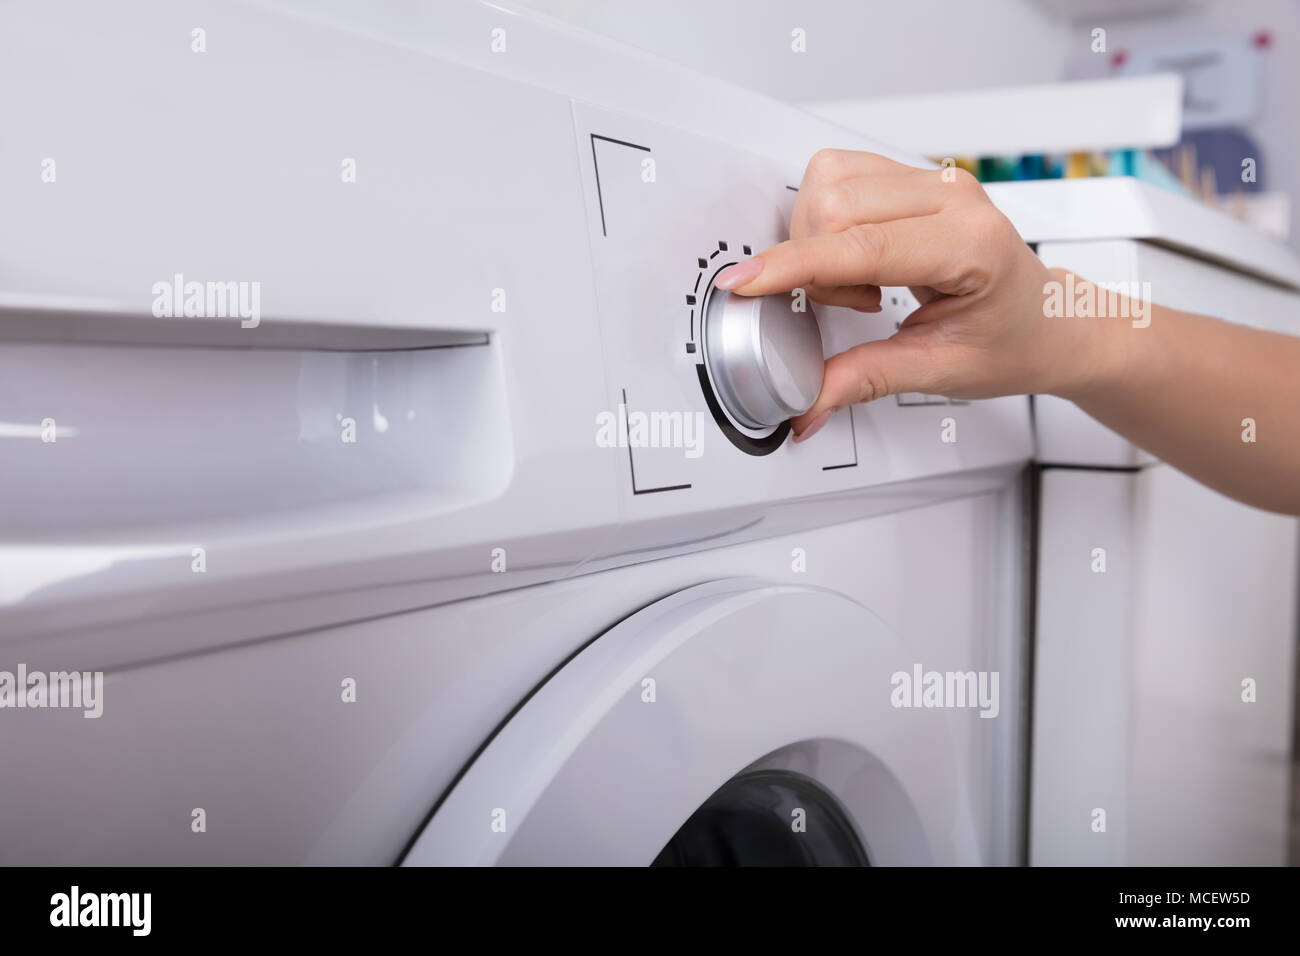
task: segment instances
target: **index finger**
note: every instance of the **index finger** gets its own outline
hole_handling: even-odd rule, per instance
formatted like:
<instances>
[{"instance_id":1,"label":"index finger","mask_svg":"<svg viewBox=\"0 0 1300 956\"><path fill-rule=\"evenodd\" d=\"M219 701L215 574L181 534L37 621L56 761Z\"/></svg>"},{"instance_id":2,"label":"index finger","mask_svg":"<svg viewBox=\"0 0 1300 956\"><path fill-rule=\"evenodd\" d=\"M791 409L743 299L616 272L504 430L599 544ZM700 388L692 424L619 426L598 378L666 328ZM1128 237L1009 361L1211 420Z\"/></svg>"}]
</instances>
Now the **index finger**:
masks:
<instances>
[{"instance_id":1,"label":"index finger","mask_svg":"<svg viewBox=\"0 0 1300 956\"><path fill-rule=\"evenodd\" d=\"M786 292L809 285L824 286L932 286L942 289L956 285L962 257L954 246L957 233L941 214L886 222L861 224L840 232L784 241L721 273L715 283L718 288L749 296Z\"/></svg>"}]
</instances>

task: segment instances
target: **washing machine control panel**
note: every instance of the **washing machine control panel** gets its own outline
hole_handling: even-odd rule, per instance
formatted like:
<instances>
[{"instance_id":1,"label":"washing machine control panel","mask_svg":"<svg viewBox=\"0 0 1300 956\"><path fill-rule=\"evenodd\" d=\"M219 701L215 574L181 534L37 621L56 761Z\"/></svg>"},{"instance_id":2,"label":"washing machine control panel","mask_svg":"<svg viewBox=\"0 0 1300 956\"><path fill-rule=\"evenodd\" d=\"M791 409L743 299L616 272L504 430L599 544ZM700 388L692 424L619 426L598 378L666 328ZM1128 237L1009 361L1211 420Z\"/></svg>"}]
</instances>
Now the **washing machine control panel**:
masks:
<instances>
[{"instance_id":1,"label":"washing machine control panel","mask_svg":"<svg viewBox=\"0 0 1300 956\"><path fill-rule=\"evenodd\" d=\"M1030 458L1033 449L1025 398L956 404L931 396L903 395L840 409L808 442L792 442L790 421L813 406L822 386L825 358L870 340L887 338L918 304L906 289L886 289L880 314L815 305L804 290L751 298L716 288L721 272L786 238L806 156L786 163L687 131L578 103L574 110L607 391L607 406L595 410L597 444L626 459L626 498L637 513L704 513L877 485Z\"/></svg>"}]
</instances>

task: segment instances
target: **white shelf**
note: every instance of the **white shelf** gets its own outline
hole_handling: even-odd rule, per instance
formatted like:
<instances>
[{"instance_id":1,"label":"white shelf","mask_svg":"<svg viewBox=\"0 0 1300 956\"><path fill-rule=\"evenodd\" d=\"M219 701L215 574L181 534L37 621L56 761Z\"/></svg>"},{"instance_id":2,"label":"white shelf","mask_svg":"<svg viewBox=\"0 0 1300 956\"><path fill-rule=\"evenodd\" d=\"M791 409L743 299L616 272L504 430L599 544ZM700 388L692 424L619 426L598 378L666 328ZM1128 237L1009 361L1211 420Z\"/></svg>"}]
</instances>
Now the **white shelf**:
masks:
<instances>
[{"instance_id":1,"label":"white shelf","mask_svg":"<svg viewBox=\"0 0 1300 956\"><path fill-rule=\"evenodd\" d=\"M1243 222L1197 201L1128 177L1099 177L987 184L985 188L993 202L1010 218L1026 242L1056 242L1113 239L1137 239L1157 242L1230 267L1244 273L1262 276L1287 286L1300 289L1300 260L1288 246Z\"/></svg>"},{"instance_id":2,"label":"white shelf","mask_svg":"<svg viewBox=\"0 0 1300 956\"><path fill-rule=\"evenodd\" d=\"M1173 146L1181 137L1183 79L1174 73L1141 76L988 90L959 91L881 99L832 101L802 104L808 111L857 132L930 157L993 156Z\"/></svg>"}]
</instances>

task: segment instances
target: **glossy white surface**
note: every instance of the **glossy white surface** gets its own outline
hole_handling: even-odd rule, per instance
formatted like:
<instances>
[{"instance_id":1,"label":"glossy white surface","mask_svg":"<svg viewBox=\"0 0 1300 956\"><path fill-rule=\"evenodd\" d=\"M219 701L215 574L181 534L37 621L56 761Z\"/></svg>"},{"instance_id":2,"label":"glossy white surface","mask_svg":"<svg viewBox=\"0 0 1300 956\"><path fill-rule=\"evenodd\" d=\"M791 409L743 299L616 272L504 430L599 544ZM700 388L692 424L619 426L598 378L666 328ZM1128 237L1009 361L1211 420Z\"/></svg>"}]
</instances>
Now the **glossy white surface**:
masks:
<instances>
[{"instance_id":1,"label":"glossy white surface","mask_svg":"<svg viewBox=\"0 0 1300 956\"><path fill-rule=\"evenodd\" d=\"M509 864L648 865L674 832L730 775L788 747L800 752L782 763L814 779L839 802L853 821L872 865L980 863L981 859L960 763L943 711L893 707L888 674L911 671L914 654L866 609L834 592L749 581L724 581L686 589L631 616L578 655L523 705L474 762L433 816L405 859L408 865L470 865Z\"/></svg>"},{"instance_id":2,"label":"glossy white surface","mask_svg":"<svg viewBox=\"0 0 1300 956\"><path fill-rule=\"evenodd\" d=\"M531 86L464 69L434 58L244 6L142 5L133 17L87 3L70 31L66 12L24 2L0 9L0 77L15 87L31 69L51 69L52 80L39 96L8 99L0 112L15 141L45 144L61 164L57 183L6 175L0 190L10 221L24 224L0 237L0 296L23 303L0 317L0 343L10 325L21 325L24 345L0 344L10 376L0 420L29 429L2 439L13 506L0 517L0 575L21 598L0 608L0 641L67 639L93 628L96 657L116 624L143 641L150 621L262 608L258 617L211 630L231 643L339 619L335 608L314 619L268 612L274 602L330 602L343 591L373 594L352 602L358 617L505 586L490 570L493 548L506 546L520 585L565 574L609 541L619 521L616 488L625 463L593 443L593 411L606 403L569 100ZM30 345L30 317L81 311L79 325L50 325L51 340L98 341L93 319L113 333L124 314L154 324L189 320L152 318L152 284L180 273L197 280L261 282L263 317L235 349L89 345L81 352ZM394 328L432 337L471 330L490 344L432 353L282 349L258 336L283 322L335 326L383 346ZM159 116L238 116L238 135L172 137L163 162L146 130ZM137 660L201 647L200 629L163 625L164 634L132 652ZM46 417L81 430L50 445L30 433ZM33 516L53 496L77 535ZM190 29L199 14L213 44L205 55L190 53ZM445 130L475 130L473 143L446 149ZM190 573L195 547L206 550L206 573ZM357 182L342 181L342 161L357 158ZM444 25L474 14L474 7L450 7ZM343 443L345 418L356 421L356 443ZM423 582L418 595L394 596L409 582ZM424 122L411 123L411 100L419 100ZM564 509L537 506L564 492ZM517 161L520 141L531 144L528 163ZM141 210L165 210L165 228ZM410 390L400 395L403 367L411 371Z\"/></svg>"},{"instance_id":3,"label":"glossy white surface","mask_svg":"<svg viewBox=\"0 0 1300 956\"><path fill-rule=\"evenodd\" d=\"M1282 865L1286 864L1296 621L1297 521L1241 506L1161 464L1135 473L1047 469L1042 479L1034 689L1030 863L1049 865ZM1255 702L1242 700L1246 679L1254 682ZM1105 832L1094 830L1097 809L1106 811ZM1097 549L1104 549L1105 572L1097 572Z\"/></svg>"},{"instance_id":4,"label":"glossy white surface","mask_svg":"<svg viewBox=\"0 0 1300 956\"><path fill-rule=\"evenodd\" d=\"M790 588L822 587L871 610L914 662L936 669L1000 671L1001 707L998 719L982 719L969 710L909 711L928 727L942 714L953 756L916 785L922 805L941 806L947 781L963 780L980 860L1010 864L1019 860L1026 680L1018 578L1017 495L983 495L598 573L471 600L175 659L108 668L103 717L86 721L78 711L12 711L0 726L0 758L40 773L0 775L0 863L125 864L388 864L396 861L460 770L534 687L569 656L631 614L685 588L729 577L760 578ZM841 683L835 659L807 658L809 677ZM207 834L190 832L191 810L199 806L209 814ZM770 628L765 639L798 644L803 631ZM356 704L341 702L341 681L356 680ZM713 770L719 786L739 767L718 765ZM205 626L188 618L173 623L173 630ZM671 681L661 684L661 702L672 702ZM806 571L795 571L795 548L802 549ZM875 675L889 691L889 673Z\"/></svg>"},{"instance_id":5,"label":"glossy white surface","mask_svg":"<svg viewBox=\"0 0 1300 956\"><path fill-rule=\"evenodd\" d=\"M797 179L809 154L829 143L890 151L791 108L524 12L487 4L413 4L142 5L138 22L88 3L71 32L64 13L33 2L5 6L0 79L17 88L32 71L54 70L36 95L7 100L0 115L14 140L47 143L60 160L57 184L14 175L0 182L0 201L19 228L0 236L0 347L15 390L0 405L11 508L0 520L0 644L14 655L139 661L562 578L575 573L987 489L1032 454L1026 400L1008 399L965 406L845 410L807 446L778 446L760 468L716 429L699 382L686 301L698 259L726 237L756 246L782 239ZM263 316L257 328L213 328L213 320L152 318L152 285L179 273L199 281L261 282ZM598 421L619 411L705 417L702 453L600 444ZM150 137L129 135L163 116L239 116L239 136L174 137L162 162ZM828 309L822 333L829 351L888 334L905 305L866 323ZM210 49L192 54L189 35L200 8ZM138 210L170 209L184 206L161 230ZM38 441L45 418L64 429L58 443ZM831 513L816 499L833 495L859 499ZM88 378L53 366L75 353ZM508 55L491 52L496 28L507 29ZM409 348L469 342L436 357ZM491 571L497 548L508 553L509 576ZM945 419L956 422L958 442L939 440ZM190 571L196 547L208 556L204 574ZM346 419L356 423L356 443L342 444ZM657 163L654 183L642 180L645 157ZM356 183L341 179L347 159L356 159ZM644 495L642 490L683 484L690 490ZM172 628L181 615L203 626Z\"/></svg>"},{"instance_id":6,"label":"glossy white surface","mask_svg":"<svg viewBox=\"0 0 1300 956\"><path fill-rule=\"evenodd\" d=\"M1033 451L1025 399L962 404L916 395L841 412L812 442L746 454L705 418L703 454L599 444L596 416L619 408L706 415L686 295L723 243L756 248L783 238L801 167L817 147L885 148L787 107L531 15L494 5L299 3L229 5L144 4L137 22L95 3L67 11L24 2L0 7L0 82L32 92L0 103L8 138L47 144L60 163L57 186L23 175L0 177L0 202L15 227L0 234L0 491L0 666L104 668L110 673L104 718L28 710L2 726L0 761L41 773L0 776L0 860L7 862L393 863L478 748L556 665L629 614L692 585L741 575L829 589L878 616L899 652L930 668L1002 672L1000 719L953 711L925 717L927 746L900 755L897 734L860 727L855 753L882 751L907 764L904 796L928 830L930 856L901 843L893 859L1017 862L1022 778L1018 515L1010 485ZM1154 823L1138 837L1124 822L1155 817L1200 737L1258 788L1240 808L1273 819L1276 776L1251 754L1277 755L1278 700L1227 723L1159 685L1171 673L1190 691L1227 620L1179 645L1181 670L1162 671L1175 597L1082 596L1072 550L1056 551L1058 507L1082 540L1106 530L1148 570L1183 546L1164 504L1195 501L1143 477L1159 500L1137 514L1145 545L1131 546L1131 496L1050 498L1044 513L1042 693L1037 785L1059 783L1035 812L1036 832L1060 816L1044 849L1114 858L1073 815L1076 804L1117 801L1126 854L1152 860L1180 839L1185 856L1221 846ZM1121 235L1170 242L1294 284L1294 263L1215 217L1118 181L997 187L990 191L1039 248ZM815 707L726 747L696 749L689 792L720 784L749 761L808 761L830 787L846 787L854 759L803 740L854 715L814 692L889 675L845 672L818 654L799 686ZM1242 521L1240 577L1177 575L1222 614L1234 587L1262 582L1250 643L1225 667L1279 673L1286 578L1280 525ZM258 329L161 324L149 314L152 283L180 272L202 279L263 282L265 315ZM879 317L828 309L821 317L826 354L887 334L915 306L906 290L889 290ZM232 116L227 136L169 136L160 160L158 116L194 123ZM689 657L681 715L707 713L709 661ZM637 846L670 836L670 819L647 801ZM1216 771L1168 806L1205 814ZM798 627L752 627L756 642L788 654ZM1189 260L1164 276L1189 291L1216 274ZM824 639L863 655L846 635L867 612L852 611ZM537 799L529 816L573 824L571 810ZM189 32L200 14L211 44L201 60L189 51ZM358 426L355 444L325 438L345 416ZM1140 276L1149 244L1089 242L1132 253ZM1168 719L1190 729L1162 756ZM209 810L209 833L190 832L192 808ZM1116 699L1100 698L1080 673L1111 683ZM59 441L39 441L44 418L58 419ZM346 157L359 162L355 185L338 178ZM358 680L357 704L340 701L344 679ZM491 52L495 29L507 30L509 54Z\"/></svg>"},{"instance_id":7,"label":"glossy white surface","mask_svg":"<svg viewBox=\"0 0 1300 956\"><path fill-rule=\"evenodd\" d=\"M1119 176L987 184L986 189L990 197L1013 222L1024 239L1029 243L1074 242L1135 239L1171 246L1244 273L1258 274L1293 290L1300 289L1300 258L1281 242L1232 217L1195 200L1128 177Z\"/></svg>"},{"instance_id":8,"label":"glossy white surface","mask_svg":"<svg viewBox=\"0 0 1300 956\"><path fill-rule=\"evenodd\" d=\"M0 177L0 204L17 227L0 234L0 441L9 506L0 517L0 665L107 671L104 717L26 710L0 734L0 761L43 773L0 778L0 861L81 863L392 863L475 751L554 666L636 609L706 580L752 575L833 589L872 611L925 666L1003 672L1000 719L943 712L950 749L907 755L934 768L908 781L919 812L943 806L961 830L934 838L935 853L1005 863L1018 858L1020 629L1012 485L1032 452L1027 400L844 410L815 440L758 457L738 449L708 415L701 455L600 442L599 416L619 409L707 416L685 295L720 240L757 247L784 237L799 172L819 146L888 149L779 104L551 22L493 4L143 4L132 18L90 2L69 13L32 2L0 7L0 83L33 92L0 103L6 135L57 157L57 183L20 175ZM260 282L262 315L257 326L152 316L154 284L180 274L199 282ZM822 317L827 351L888 334L913 305L892 289L886 312L864 323L840 309ZM184 124L227 119L219 136L158 135L159 116ZM685 467L684 488L652 493L657 473ZM721 785L737 766L697 767ZM207 52L189 50L196 22L206 31ZM190 830L193 809L208 812L207 833ZM508 55L491 52L496 29L506 29ZM56 419L57 442L40 441L44 419ZM340 699L347 679L356 680L356 703ZM795 548L813 563L795 572Z\"/></svg>"},{"instance_id":9,"label":"glossy white surface","mask_svg":"<svg viewBox=\"0 0 1300 956\"><path fill-rule=\"evenodd\" d=\"M1132 687L1133 516L1134 480L1130 473L1048 469L1042 474L1039 495L1039 550L1036 586L1029 850L1031 865L1121 865L1126 861L1130 784L1129 748ZM1093 832L1095 809L1105 811L1105 833ZM1093 573L1097 548L1104 549L1106 573Z\"/></svg>"},{"instance_id":10,"label":"glossy white surface","mask_svg":"<svg viewBox=\"0 0 1300 956\"><path fill-rule=\"evenodd\" d=\"M1126 862L1136 865L1287 865L1291 818L1297 622L1297 583L1300 579L1300 538L1297 521L1242 506L1198 484L1167 466L1142 470L1135 478L1132 668L1129 743L1131 821Z\"/></svg>"},{"instance_id":11,"label":"glossy white surface","mask_svg":"<svg viewBox=\"0 0 1300 956\"><path fill-rule=\"evenodd\" d=\"M1183 80L1178 73L1153 73L1147 75L986 89L967 89L879 98L837 99L803 104L809 111L851 129L867 132L888 128L900 146L931 157L966 156L1010 156L1175 146L1182 133Z\"/></svg>"}]
</instances>

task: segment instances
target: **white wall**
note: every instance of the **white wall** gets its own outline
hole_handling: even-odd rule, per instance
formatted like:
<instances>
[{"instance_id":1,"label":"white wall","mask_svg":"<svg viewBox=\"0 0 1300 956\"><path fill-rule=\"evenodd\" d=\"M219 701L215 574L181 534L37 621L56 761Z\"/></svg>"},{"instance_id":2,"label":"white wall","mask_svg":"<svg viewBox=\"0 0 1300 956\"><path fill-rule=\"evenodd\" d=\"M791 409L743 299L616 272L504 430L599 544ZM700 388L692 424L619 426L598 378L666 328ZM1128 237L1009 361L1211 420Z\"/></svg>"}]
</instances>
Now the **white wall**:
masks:
<instances>
[{"instance_id":1,"label":"white wall","mask_svg":"<svg viewBox=\"0 0 1300 956\"><path fill-rule=\"evenodd\" d=\"M784 100L797 102L1048 82L1062 78L1067 26L1030 0L676 0L522 0L535 9ZM807 53L797 54L791 51L791 31L797 27L807 31Z\"/></svg>"}]
</instances>

